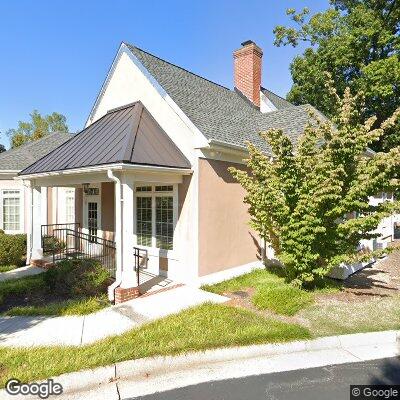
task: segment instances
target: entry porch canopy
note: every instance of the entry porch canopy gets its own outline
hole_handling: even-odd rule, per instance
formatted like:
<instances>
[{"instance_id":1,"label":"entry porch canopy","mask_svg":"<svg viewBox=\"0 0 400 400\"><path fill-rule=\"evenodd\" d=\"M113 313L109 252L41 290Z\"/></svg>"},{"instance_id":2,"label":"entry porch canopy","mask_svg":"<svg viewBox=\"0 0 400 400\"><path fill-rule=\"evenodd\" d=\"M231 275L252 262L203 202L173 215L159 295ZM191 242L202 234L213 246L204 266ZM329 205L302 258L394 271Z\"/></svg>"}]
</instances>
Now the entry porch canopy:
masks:
<instances>
[{"instance_id":1,"label":"entry porch canopy","mask_svg":"<svg viewBox=\"0 0 400 400\"><path fill-rule=\"evenodd\" d=\"M116 255L116 282L123 288L136 287L132 252L134 245L134 228L133 223L135 182L164 183L173 184L182 182L182 176L192 174L191 165L189 161L151 115L140 101L131 104L112 110L59 147L19 173L18 179L22 179L29 190L30 214L28 220L28 262L42 258L41 239L41 214L48 211L40 204L42 188L62 186L81 187L87 183L115 182L115 233Z\"/></svg>"}]
</instances>

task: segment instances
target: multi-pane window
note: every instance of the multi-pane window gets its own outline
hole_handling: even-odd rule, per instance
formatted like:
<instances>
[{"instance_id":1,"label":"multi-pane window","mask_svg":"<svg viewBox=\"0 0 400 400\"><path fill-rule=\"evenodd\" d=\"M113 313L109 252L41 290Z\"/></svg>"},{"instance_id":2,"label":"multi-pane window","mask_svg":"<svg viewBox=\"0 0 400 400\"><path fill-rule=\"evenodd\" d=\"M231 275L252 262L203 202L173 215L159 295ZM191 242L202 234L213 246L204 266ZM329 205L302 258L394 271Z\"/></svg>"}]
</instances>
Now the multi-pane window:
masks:
<instances>
[{"instance_id":1,"label":"multi-pane window","mask_svg":"<svg viewBox=\"0 0 400 400\"><path fill-rule=\"evenodd\" d=\"M96 202L88 202L88 227L89 235L93 237L97 236L98 224L98 203Z\"/></svg>"},{"instance_id":2,"label":"multi-pane window","mask_svg":"<svg viewBox=\"0 0 400 400\"><path fill-rule=\"evenodd\" d=\"M136 192L150 192L152 191L152 187L150 186L140 186L142 187L137 187L136 190Z\"/></svg>"},{"instance_id":3,"label":"multi-pane window","mask_svg":"<svg viewBox=\"0 0 400 400\"><path fill-rule=\"evenodd\" d=\"M152 238L152 197L139 197L138 195L137 200L137 241L139 245L147 246L151 246Z\"/></svg>"},{"instance_id":4,"label":"multi-pane window","mask_svg":"<svg viewBox=\"0 0 400 400\"><path fill-rule=\"evenodd\" d=\"M156 226L156 247L158 248L170 250L173 246L173 196L161 196L163 197L156 196L156 218L155 222Z\"/></svg>"},{"instance_id":5,"label":"multi-pane window","mask_svg":"<svg viewBox=\"0 0 400 400\"><path fill-rule=\"evenodd\" d=\"M66 223L74 223L75 221L75 204L74 189L67 189L66 192L66 198L65 196L66 202L65 206L66 208L65 215Z\"/></svg>"},{"instance_id":6,"label":"multi-pane window","mask_svg":"<svg viewBox=\"0 0 400 400\"><path fill-rule=\"evenodd\" d=\"M165 185L167 186L156 186L155 189L156 192L164 192L173 191L173 186L169 185Z\"/></svg>"},{"instance_id":7,"label":"multi-pane window","mask_svg":"<svg viewBox=\"0 0 400 400\"><path fill-rule=\"evenodd\" d=\"M19 190L3 190L2 195L2 223L4 231L19 231L21 228L21 195Z\"/></svg>"},{"instance_id":8,"label":"multi-pane window","mask_svg":"<svg viewBox=\"0 0 400 400\"><path fill-rule=\"evenodd\" d=\"M138 244L149 247L156 247L160 249L173 250L174 216L174 198L172 194L173 190L173 185L165 185L163 186L143 186L135 188L137 193L136 202L136 219L137 223L136 230Z\"/></svg>"}]
</instances>

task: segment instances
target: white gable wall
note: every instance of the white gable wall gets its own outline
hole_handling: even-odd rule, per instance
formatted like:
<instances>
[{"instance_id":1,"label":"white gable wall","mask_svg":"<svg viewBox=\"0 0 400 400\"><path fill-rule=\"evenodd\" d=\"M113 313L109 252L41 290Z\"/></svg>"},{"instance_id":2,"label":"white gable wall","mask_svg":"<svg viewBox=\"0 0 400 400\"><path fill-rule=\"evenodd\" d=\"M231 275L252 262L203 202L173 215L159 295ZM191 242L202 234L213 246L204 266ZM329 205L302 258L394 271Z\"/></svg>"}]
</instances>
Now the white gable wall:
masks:
<instances>
[{"instance_id":1,"label":"white gable wall","mask_svg":"<svg viewBox=\"0 0 400 400\"><path fill-rule=\"evenodd\" d=\"M126 47L122 46L110 72L107 80L88 120L87 126L100 118L104 115L111 109L115 108L140 100L157 121L160 125L192 163L195 155L194 148L200 145L207 145L207 140L194 126L190 121L179 109L168 95L153 79L139 62Z\"/></svg>"},{"instance_id":2,"label":"white gable wall","mask_svg":"<svg viewBox=\"0 0 400 400\"><path fill-rule=\"evenodd\" d=\"M154 80L126 47L122 45L111 70L87 122L87 126L94 122L106 114L108 110L122 106L140 100L160 125L192 164L193 174L189 188L175 228L174 237L175 256L169 260L169 274L171 278L189 282L195 281L198 275L198 159L195 147L207 144L207 140L192 124L163 90Z\"/></svg>"}]
</instances>

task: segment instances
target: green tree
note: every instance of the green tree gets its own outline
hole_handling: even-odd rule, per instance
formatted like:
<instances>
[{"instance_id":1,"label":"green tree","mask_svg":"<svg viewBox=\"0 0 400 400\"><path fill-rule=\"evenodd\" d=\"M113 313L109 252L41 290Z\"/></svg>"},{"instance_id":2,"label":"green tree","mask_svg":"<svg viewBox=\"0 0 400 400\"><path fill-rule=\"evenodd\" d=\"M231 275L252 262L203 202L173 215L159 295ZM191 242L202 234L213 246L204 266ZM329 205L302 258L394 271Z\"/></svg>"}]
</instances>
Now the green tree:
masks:
<instances>
[{"instance_id":1,"label":"green tree","mask_svg":"<svg viewBox=\"0 0 400 400\"><path fill-rule=\"evenodd\" d=\"M349 89L344 90L344 97L340 98L332 85L330 91L336 110L332 122L322 118L310 108L310 120L296 147L282 131L274 129L260 134L271 147L273 155L272 159L253 144L248 144L249 156L247 163L249 172L231 168L231 173L246 190L245 202L249 205L252 226L273 248L277 256L284 265L288 280L299 285L312 286L318 277L324 276L332 267L357 256L357 247L361 240L379 236L371 233L383 218L400 209L400 200L387 201L375 206L370 204L369 197L381 192L395 193L399 188L400 147L395 147L387 151L378 152L372 156L369 146L377 141L393 126L400 115L400 108L377 128L373 128L377 117L371 117L364 123L360 123L359 106L363 96L352 96Z\"/></svg>"},{"instance_id":2,"label":"green tree","mask_svg":"<svg viewBox=\"0 0 400 400\"><path fill-rule=\"evenodd\" d=\"M42 116L36 109L30 115L31 119L29 122L19 121L17 128L8 130L7 134L10 138L12 148L17 147L27 142L40 139L50 133L59 131L62 132L68 132L68 128L65 116L56 112L51 114Z\"/></svg>"},{"instance_id":3,"label":"green tree","mask_svg":"<svg viewBox=\"0 0 400 400\"><path fill-rule=\"evenodd\" d=\"M6 150L5 146L2 144L0 144L0 153L7 151Z\"/></svg>"},{"instance_id":4,"label":"green tree","mask_svg":"<svg viewBox=\"0 0 400 400\"><path fill-rule=\"evenodd\" d=\"M376 126L390 116L400 104L400 2L396 0L330 0L331 6L325 11L309 17L309 9L304 9L298 13L293 9L288 9L287 12L294 24L290 27L278 26L274 29L276 46L289 45L296 46L302 41L309 45L302 54L294 58L290 66L293 84L287 98L295 104L310 103L329 117L334 114L334 106L326 90L322 90L324 82L324 72L328 71L333 77L335 87L341 96L347 86L355 93L362 91L365 95L365 108L359 116L366 119L374 114L377 118ZM382 147L389 148L400 144L400 124L396 124L374 148L378 149Z\"/></svg>"}]
</instances>

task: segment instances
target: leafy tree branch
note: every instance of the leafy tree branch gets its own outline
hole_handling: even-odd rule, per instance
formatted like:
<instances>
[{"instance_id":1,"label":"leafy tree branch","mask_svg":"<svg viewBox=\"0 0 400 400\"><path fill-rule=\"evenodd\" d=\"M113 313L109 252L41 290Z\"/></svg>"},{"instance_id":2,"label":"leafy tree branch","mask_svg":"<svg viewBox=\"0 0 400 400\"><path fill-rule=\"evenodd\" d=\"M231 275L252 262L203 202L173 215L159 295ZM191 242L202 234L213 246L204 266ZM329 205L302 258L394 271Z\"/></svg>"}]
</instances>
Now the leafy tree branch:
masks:
<instances>
[{"instance_id":1,"label":"leafy tree branch","mask_svg":"<svg viewBox=\"0 0 400 400\"><path fill-rule=\"evenodd\" d=\"M233 168L229 170L246 191L245 201L249 206L252 227L272 246L276 255L284 265L288 280L298 285L307 286L313 285L318 278L324 276L333 266L355 258L358 253L360 241L377 237L375 230L382 219L400 210L400 201L396 198L376 204L369 200L380 192L397 193L399 189L400 146L387 151L373 152L368 148L381 139L397 122L400 116L400 108L377 127L373 127L375 116L361 123L358 106L363 99L362 95L352 95L350 89L346 88L342 98L330 84L331 80L327 75L328 92L332 97L332 102L336 104L337 112L329 121L310 107L309 121L296 145L280 130L274 129L261 133L272 153L272 157L248 142L249 156L247 162L248 172Z\"/></svg>"}]
</instances>

